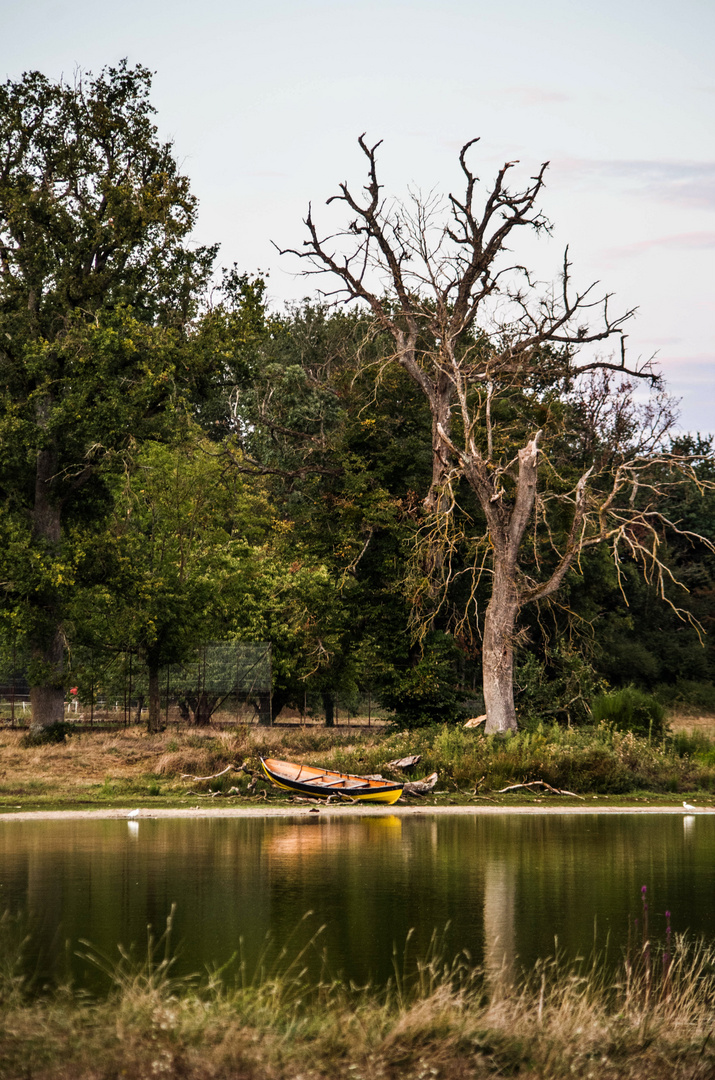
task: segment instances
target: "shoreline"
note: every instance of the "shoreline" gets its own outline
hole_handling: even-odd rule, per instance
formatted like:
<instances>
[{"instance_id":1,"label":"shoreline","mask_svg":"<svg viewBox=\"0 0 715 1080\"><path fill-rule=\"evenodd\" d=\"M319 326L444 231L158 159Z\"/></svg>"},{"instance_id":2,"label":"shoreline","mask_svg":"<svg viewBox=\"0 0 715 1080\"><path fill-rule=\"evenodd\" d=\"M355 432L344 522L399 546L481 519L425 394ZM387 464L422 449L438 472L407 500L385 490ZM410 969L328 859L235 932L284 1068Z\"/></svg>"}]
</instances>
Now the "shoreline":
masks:
<instances>
[{"instance_id":1,"label":"shoreline","mask_svg":"<svg viewBox=\"0 0 715 1080\"><path fill-rule=\"evenodd\" d=\"M374 817L395 816L402 817L440 815L589 815L644 814L679 815L683 817L715 815L715 809L707 807L688 812L681 806L600 806L477 806L401 806L369 807L332 805L304 807L211 807L175 808L103 809L14 811L0 811L0 821L141 820L178 819L219 819L248 817L301 818L309 815L335 818L346 817Z\"/></svg>"}]
</instances>

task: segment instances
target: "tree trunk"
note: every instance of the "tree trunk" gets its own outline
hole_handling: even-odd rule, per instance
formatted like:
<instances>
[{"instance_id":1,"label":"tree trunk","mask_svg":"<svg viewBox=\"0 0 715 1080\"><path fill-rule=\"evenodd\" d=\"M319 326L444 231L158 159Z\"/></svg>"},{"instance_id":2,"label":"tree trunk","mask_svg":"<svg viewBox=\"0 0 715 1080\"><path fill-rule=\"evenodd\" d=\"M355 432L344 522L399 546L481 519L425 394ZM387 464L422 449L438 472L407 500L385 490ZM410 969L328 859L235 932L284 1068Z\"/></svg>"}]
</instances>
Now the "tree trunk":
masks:
<instances>
[{"instance_id":1,"label":"tree trunk","mask_svg":"<svg viewBox=\"0 0 715 1080\"><path fill-rule=\"evenodd\" d=\"M37 731L62 722L64 718L64 691L63 682L64 656L64 641L61 629L57 626L48 644L43 647L40 643L33 643L32 650L33 660L41 663L43 674L39 684L30 687L30 698L32 718L31 723L31 730Z\"/></svg>"},{"instance_id":2,"label":"tree trunk","mask_svg":"<svg viewBox=\"0 0 715 1080\"><path fill-rule=\"evenodd\" d=\"M259 725L268 726L272 725L272 718L271 695L266 693L258 695L258 719Z\"/></svg>"},{"instance_id":3,"label":"tree trunk","mask_svg":"<svg viewBox=\"0 0 715 1080\"><path fill-rule=\"evenodd\" d=\"M325 691L321 694L325 720L325 727L334 727L334 698L331 692Z\"/></svg>"},{"instance_id":4,"label":"tree trunk","mask_svg":"<svg viewBox=\"0 0 715 1080\"><path fill-rule=\"evenodd\" d=\"M492 595L485 616L483 644L483 689L487 718L485 726L485 733L503 733L517 729L513 687L513 646L518 608L515 597L515 586L508 571L496 565Z\"/></svg>"},{"instance_id":5,"label":"tree trunk","mask_svg":"<svg viewBox=\"0 0 715 1080\"><path fill-rule=\"evenodd\" d=\"M156 733L163 730L164 725L162 724L159 679L159 666L151 662L148 669L149 677L149 701L147 729L149 733Z\"/></svg>"},{"instance_id":6,"label":"tree trunk","mask_svg":"<svg viewBox=\"0 0 715 1080\"><path fill-rule=\"evenodd\" d=\"M513 646L520 603L517 585L518 555L523 537L534 507L536 493L539 432L518 452L519 470L513 505L507 519L498 509L502 508L501 496L486 498L477 473L470 482L480 498L490 529L493 545L493 563L494 571L492 593L485 617L483 645L483 686L487 717L485 733L503 733L517 730L513 686Z\"/></svg>"},{"instance_id":7,"label":"tree trunk","mask_svg":"<svg viewBox=\"0 0 715 1080\"><path fill-rule=\"evenodd\" d=\"M215 698L210 699L205 691L201 691L197 696L194 712L194 721L197 726L208 726L211 724L212 708L212 704L215 704Z\"/></svg>"},{"instance_id":8,"label":"tree trunk","mask_svg":"<svg viewBox=\"0 0 715 1080\"><path fill-rule=\"evenodd\" d=\"M282 710L289 703L289 697L285 690L274 690L272 696L272 714L274 723L277 720Z\"/></svg>"},{"instance_id":9,"label":"tree trunk","mask_svg":"<svg viewBox=\"0 0 715 1080\"><path fill-rule=\"evenodd\" d=\"M38 626L30 641L32 656L37 666L30 692L32 715L31 728L36 731L64 721L64 636L56 598L50 590L43 596L38 597ZM61 507L52 499L51 484L56 471L57 455L52 449L38 452L35 483L35 497L32 518L33 537L41 542L50 555L58 550L61 536Z\"/></svg>"}]
</instances>

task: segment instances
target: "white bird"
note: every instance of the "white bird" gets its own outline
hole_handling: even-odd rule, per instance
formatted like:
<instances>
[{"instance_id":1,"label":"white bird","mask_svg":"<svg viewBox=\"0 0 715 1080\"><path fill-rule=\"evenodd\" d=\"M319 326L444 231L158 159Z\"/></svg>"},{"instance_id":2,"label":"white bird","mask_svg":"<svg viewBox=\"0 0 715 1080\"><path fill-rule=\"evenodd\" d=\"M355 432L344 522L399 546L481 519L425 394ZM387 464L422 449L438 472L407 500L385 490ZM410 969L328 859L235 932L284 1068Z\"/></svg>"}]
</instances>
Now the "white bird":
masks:
<instances>
[{"instance_id":1,"label":"white bird","mask_svg":"<svg viewBox=\"0 0 715 1080\"><path fill-rule=\"evenodd\" d=\"M125 816L130 819L138 817L140 813L140 809L135 809L131 811Z\"/></svg>"},{"instance_id":2,"label":"white bird","mask_svg":"<svg viewBox=\"0 0 715 1080\"><path fill-rule=\"evenodd\" d=\"M685 810L689 811L693 811L697 809L694 805L689 804L688 802L684 801L682 804Z\"/></svg>"}]
</instances>

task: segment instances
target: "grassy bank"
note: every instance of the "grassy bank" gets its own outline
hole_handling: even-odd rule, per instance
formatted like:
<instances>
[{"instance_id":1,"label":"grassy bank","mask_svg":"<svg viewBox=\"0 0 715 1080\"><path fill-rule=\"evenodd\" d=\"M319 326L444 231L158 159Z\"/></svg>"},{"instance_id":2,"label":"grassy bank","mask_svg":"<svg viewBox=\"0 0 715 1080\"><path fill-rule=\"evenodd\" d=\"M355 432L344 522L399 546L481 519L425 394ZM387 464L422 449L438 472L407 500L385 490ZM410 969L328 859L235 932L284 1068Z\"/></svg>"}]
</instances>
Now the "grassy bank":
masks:
<instances>
[{"instance_id":1,"label":"grassy bank","mask_svg":"<svg viewBox=\"0 0 715 1080\"><path fill-rule=\"evenodd\" d=\"M715 1045L711 1039L715 998L715 954L705 946L680 940L659 950L640 940L615 974L598 962L568 965L562 960L545 961L513 981L501 973L475 971L466 959L447 965L434 956L416 965L408 975L398 971L388 987L354 989L335 982L307 985L298 956L278 970L264 967L228 986L218 978L175 980L160 948L151 950L140 964L126 959L108 972L109 997L91 1000L65 988L43 998L32 998L14 966L12 949L4 951L0 980L0 1079L5 1080L103 1080L164 1077L168 1080L315 1080L348 1076L360 1080L469 1080L488 1077L557 1078L573 1077L606 1080L694 1080L714 1075Z\"/></svg>"},{"instance_id":2,"label":"grassy bank","mask_svg":"<svg viewBox=\"0 0 715 1080\"><path fill-rule=\"evenodd\" d=\"M243 763L257 770L259 755L272 755L362 774L378 773L403 778L388 762L413 754L422 755L412 778L438 771L440 780L432 800L479 801L508 804L517 799L533 801L543 796L529 793L498 795L500 788L538 779L591 800L617 801L647 798L678 803L684 795L699 797L703 806L715 799L715 743L702 732L670 734L655 742L605 725L590 729L548 727L503 739L456 727L440 727L399 733L383 729L272 728L242 727L220 731L173 730L150 736L141 728L76 732L59 744L26 746L22 731L0 730L0 810L128 806L193 806L211 800L238 806L247 800L286 801L288 797L260 781L252 787L249 775L237 769Z\"/></svg>"}]
</instances>

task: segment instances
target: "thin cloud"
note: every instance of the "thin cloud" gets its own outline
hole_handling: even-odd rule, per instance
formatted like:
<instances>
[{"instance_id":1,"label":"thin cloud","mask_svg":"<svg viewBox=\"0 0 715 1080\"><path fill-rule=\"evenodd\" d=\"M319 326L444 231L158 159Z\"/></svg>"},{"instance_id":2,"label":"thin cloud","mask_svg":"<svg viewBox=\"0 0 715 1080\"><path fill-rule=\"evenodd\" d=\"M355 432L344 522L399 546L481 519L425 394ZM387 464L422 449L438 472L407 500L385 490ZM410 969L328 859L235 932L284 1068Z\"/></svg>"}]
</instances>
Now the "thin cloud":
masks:
<instances>
[{"instance_id":1,"label":"thin cloud","mask_svg":"<svg viewBox=\"0 0 715 1080\"><path fill-rule=\"evenodd\" d=\"M715 209L715 161L698 161L636 160L597 161L582 159L571 159L559 163L559 169L583 180L589 179L614 181L630 189L632 193L685 207Z\"/></svg>"},{"instance_id":2,"label":"thin cloud","mask_svg":"<svg viewBox=\"0 0 715 1080\"><path fill-rule=\"evenodd\" d=\"M710 354L680 355L665 354L659 357L659 361L669 364L675 364L685 366L692 366L696 369L702 367L711 367L715 370L715 353Z\"/></svg>"},{"instance_id":3,"label":"thin cloud","mask_svg":"<svg viewBox=\"0 0 715 1080\"><path fill-rule=\"evenodd\" d=\"M606 249L605 254L612 258L631 257L650 252L655 249L688 251L706 250L715 248L715 232L694 232L662 237L649 238L629 245Z\"/></svg>"}]
</instances>

